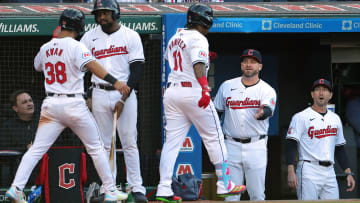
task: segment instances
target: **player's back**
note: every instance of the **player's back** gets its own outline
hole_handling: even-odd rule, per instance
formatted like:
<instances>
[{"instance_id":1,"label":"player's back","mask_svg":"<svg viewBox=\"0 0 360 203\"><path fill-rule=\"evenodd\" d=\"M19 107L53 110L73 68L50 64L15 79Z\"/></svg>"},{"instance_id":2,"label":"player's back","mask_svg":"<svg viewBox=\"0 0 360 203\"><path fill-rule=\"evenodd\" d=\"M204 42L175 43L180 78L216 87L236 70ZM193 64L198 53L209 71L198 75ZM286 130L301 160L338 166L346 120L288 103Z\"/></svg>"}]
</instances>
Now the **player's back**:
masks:
<instances>
[{"instance_id":1,"label":"player's back","mask_svg":"<svg viewBox=\"0 0 360 203\"><path fill-rule=\"evenodd\" d=\"M185 29L177 33L169 40L165 56L169 63L171 70L168 80L170 82L191 82L193 87L197 87L200 88L194 73L193 67L196 63L201 62L208 66L208 52L209 52L207 39L201 33L196 30L189 30Z\"/></svg>"},{"instance_id":2,"label":"player's back","mask_svg":"<svg viewBox=\"0 0 360 203\"><path fill-rule=\"evenodd\" d=\"M55 38L48 42L43 45L34 60L34 66L37 71L43 71L45 77L45 81L44 81L46 92L66 94L84 93L83 81L84 71L85 73L84 65L93 59L93 57L85 46L71 37L65 37L63 38Z\"/></svg>"}]
</instances>

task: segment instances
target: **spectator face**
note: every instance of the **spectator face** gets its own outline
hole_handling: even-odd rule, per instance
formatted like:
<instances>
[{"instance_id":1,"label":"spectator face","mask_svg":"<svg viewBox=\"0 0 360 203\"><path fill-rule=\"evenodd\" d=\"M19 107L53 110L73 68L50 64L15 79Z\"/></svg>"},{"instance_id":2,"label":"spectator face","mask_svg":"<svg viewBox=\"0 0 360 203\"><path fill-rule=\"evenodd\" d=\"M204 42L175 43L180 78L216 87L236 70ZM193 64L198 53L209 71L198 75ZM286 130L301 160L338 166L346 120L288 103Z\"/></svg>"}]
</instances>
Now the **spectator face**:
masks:
<instances>
[{"instance_id":1,"label":"spectator face","mask_svg":"<svg viewBox=\"0 0 360 203\"><path fill-rule=\"evenodd\" d=\"M15 112L19 115L32 115L34 112L34 104L32 99L30 95L26 93L21 93L23 94L19 94L16 98L17 102L16 101L16 106L14 106L12 107Z\"/></svg>"}]
</instances>

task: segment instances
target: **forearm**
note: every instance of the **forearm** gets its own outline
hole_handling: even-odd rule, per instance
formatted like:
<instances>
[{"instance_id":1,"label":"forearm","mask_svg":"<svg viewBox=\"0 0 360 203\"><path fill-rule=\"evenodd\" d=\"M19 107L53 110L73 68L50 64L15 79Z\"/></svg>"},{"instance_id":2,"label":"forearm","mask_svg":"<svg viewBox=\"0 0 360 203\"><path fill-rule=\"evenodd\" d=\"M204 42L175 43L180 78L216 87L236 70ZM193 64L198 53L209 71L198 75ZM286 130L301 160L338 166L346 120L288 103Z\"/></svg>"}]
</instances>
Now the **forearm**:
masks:
<instances>
[{"instance_id":1,"label":"forearm","mask_svg":"<svg viewBox=\"0 0 360 203\"><path fill-rule=\"evenodd\" d=\"M264 120L272 115L272 111L270 107L265 105L263 108L263 115L259 118L256 120Z\"/></svg>"},{"instance_id":2,"label":"forearm","mask_svg":"<svg viewBox=\"0 0 360 203\"><path fill-rule=\"evenodd\" d=\"M288 173L295 173L295 169L293 164L289 164L291 165L288 165Z\"/></svg>"},{"instance_id":3,"label":"forearm","mask_svg":"<svg viewBox=\"0 0 360 203\"><path fill-rule=\"evenodd\" d=\"M206 78L206 67L204 63L196 63L193 67L196 78L198 79L205 76Z\"/></svg>"},{"instance_id":4,"label":"forearm","mask_svg":"<svg viewBox=\"0 0 360 203\"><path fill-rule=\"evenodd\" d=\"M113 85L115 85L116 82L119 82L116 78L106 71L99 63L95 61L91 61L85 65L85 67L98 77L104 80Z\"/></svg>"},{"instance_id":5,"label":"forearm","mask_svg":"<svg viewBox=\"0 0 360 203\"><path fill-rule=\"evenodd\" d=\"M98 77L102 79L104 79L104 78L108 73L98 62L94 61L91 61L85 65L85 69L86 68Z\"/></svg>"}]
</instances>

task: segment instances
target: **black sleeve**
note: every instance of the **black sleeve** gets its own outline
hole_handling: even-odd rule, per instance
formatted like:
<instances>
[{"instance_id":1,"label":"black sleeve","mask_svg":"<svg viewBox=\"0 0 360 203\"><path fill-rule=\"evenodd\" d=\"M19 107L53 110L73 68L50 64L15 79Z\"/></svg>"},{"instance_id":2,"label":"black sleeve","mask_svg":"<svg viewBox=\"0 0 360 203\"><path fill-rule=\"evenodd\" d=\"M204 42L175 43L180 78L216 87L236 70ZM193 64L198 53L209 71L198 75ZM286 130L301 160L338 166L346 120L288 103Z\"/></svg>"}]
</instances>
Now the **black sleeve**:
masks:
<instances>
[{"instance_id":1,"label":"black sleeve","mask_svg":"<svg viewBox=\"0 0 360 203\"><path fill-rule=\"evenodd\" d=\"M292 139L286 139L286 161L287 165L294 165L295 161L295 157L297 149L297 145L298 145L297 141Z\"/></svg>"},{"instance_id":2,"label":"black sleeve","mask_svg":"<svg viewBox=\"0 0 360 203\"><path fill-rule=\"evenodd\" d=\"M221 118L221 117L223 114L223 112L217 111L217 113L220 120Z\"/></svg>"},{"instance_id":3,"label":"black sleeve","mask_svg":"<svg viewBox=\"0 0 360 203\"><path fill-rule=\"evenodd\" d=\"M272 115L272 111L270 107L268 106L264 106L263 108L264 114L259 118L256 120L264 120L270 116Z\"/></svg>"},{"instance_id":4,"label":"black sleeve","mask_svg":"<svg viewBox=\"0 0 360 203\"><path fill-rule=\"evenodd\" d=\"M132 89L138 89L138 82L140 81L142 73L142 69L144 62L140 61L136 61L130 64L130 75L128 81L127 80L127 85Z\"/></svg>"},{"instance_id":5,"label":"black sleeve","mask_svg":"<svg viewBox=\"0 0 360 203\"><path fill-rule=\"evenodd\" d=\"M339 164L343 170L344 170L348 168L350 168L348 160L344 146L345 145L340 145L342 146L336 146L335 149L335 156L337 160L339 163Z\"/></svg>"}]
</instances>

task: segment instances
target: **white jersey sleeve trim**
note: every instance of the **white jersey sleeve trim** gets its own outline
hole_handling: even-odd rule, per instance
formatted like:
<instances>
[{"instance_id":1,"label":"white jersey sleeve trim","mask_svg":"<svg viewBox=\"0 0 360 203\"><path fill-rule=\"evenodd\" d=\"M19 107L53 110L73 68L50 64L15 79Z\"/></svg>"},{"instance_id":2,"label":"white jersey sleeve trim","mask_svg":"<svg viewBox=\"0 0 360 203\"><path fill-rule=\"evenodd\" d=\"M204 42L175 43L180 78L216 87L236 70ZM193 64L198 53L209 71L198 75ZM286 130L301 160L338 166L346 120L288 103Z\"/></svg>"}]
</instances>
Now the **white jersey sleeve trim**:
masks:
<instances>
[{"instance_id":1,"label":"white jersey sleeve trim","mask_svg":"<svg viewBox=\"0 0 360 203\"><path fill-rule=\"evenodd\" d=\"M196 62L195 60L192 64L193 66L198 63L204 63L207 67L207 62L206 61L198 60Z\"/></svg>"},{"instance_id":2,"label":"white jersey sleeve trim","mask_svg":"<svg viewBox=\"0 0 360 203\"><path fill-rule=\"evenodd\" d=\"M139 62L143 62L144 64L145 60L143 59L135 59L130 61L129 60L129 64L139 61Z\"/></svg>"},{"instance_id":3,"label":"white jersey sleeve trim","mask_svg":"<svg viewBox=\"0 0 360 203\"><path fill-rule=\"evenodd\" d=\"M299 140L297 138L291 137L287 137L284 139L288 139L291 140L289 139L294 140L299 143Z\"/></svg>"},{"instance_id":4,"label":"white jersey sleeve trim","mask_svg":"<svg viewBox=\"0 0 360 203\"><path fill-rule=\"evenodd\" d=\"M342 146L346 145L346 142L338 144L334 145L336 146Z\"/></svg>"},{"instance_id":5,"label":"white jersey sleeve trim","mask_svg":"<svg viewBox=\"0 0 360 203\"><path fill-rule=\"evenodd\" d=\"M90 59L84 62L83 63L80 67L80 69L82 72L86 72L87 70L85 67L86 64L94 60L95 59Z\"/></svg>"}]
</instances>

